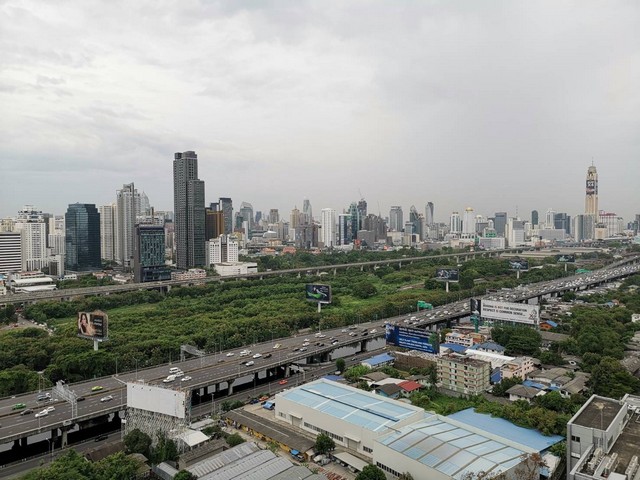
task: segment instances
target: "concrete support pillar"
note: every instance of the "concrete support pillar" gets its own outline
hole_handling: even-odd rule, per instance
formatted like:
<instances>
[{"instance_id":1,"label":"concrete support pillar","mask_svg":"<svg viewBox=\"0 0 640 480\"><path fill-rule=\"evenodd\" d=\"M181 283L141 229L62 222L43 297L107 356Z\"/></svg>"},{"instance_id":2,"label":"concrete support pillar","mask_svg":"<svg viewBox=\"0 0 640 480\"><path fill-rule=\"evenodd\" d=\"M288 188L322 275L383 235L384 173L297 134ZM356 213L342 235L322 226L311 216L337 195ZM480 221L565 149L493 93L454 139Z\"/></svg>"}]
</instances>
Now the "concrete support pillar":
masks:
<instances>
[{"instance_id":1,"label":"concrete support pillar","mask_svg":"<svg viewBox=\"0 0 640 480\"><path fill-rule=\"evenodd\" d=\"M228 379L228 395L232 395L233 393L233 387L234 379L230 379L229 381Z\"/></svg>"},{"instance_id":2,"label":"concrete support pillar","mask_svg":"<svg viewBox=\"0 0 640 480\"><path fill-rule=\"evenodd\" d=\"M259 372L255 372L254 375L254 382L256 382L257 383L259 379Z\"/></svg>"},{"instance_id":3,"label":"concrete support pillar","mask_svg":"<svg viewBox=\"0 0 640 480\"><path fill-rule=\"evenodd\" d=\"M336 276L337 274L337 268L334 268L333 271L333 275Z\"/></svg>"},{"instance_id":4,"label":"concrete support pillar","mask_svg":"<svg viewBox=\"0 0 640 480\"><path fill-rule=\"evenodd\" d=\"M68 433L67 429L63 429L62 432L62 439L61 448L63 448L67 446L68 444Z\"/></svg>"},{"instance_id":5,"label":"concrete support pillar","mask_svg":"<svg viewBox=\"0 0 640 480\"><path fill-rule=\"evenodd\" d=\"M26 437L24 437L20 439L20 447L25 448L27 447L28 443L28 438Z\"/></svg>"},{"instance_id":6,"label":"concrete support pillar","mask_svg":"<svg viewBox=\"0 0 640 480\"><path fill-rule=\"evenodd\" d=\"M367 342L368 341L364 340L362 341L361 342L361 352L366 352L367 350Z\"/></svg>"},{"instance_id":7,"label":"concrete support pillar","mask_svg":"<svg viewBox=\"0 0 640 480\"><path fill-rule=\"evenodd\" d=\"M360 269L361 272L364 271L364 266L361 266Z\"/></svg>"},{"instance_id":8,"label":"concrete support pillar","mask_svg":"<svg viewBox=\"0 0 640 480\"><path fill-rule=\"evenodd\" d=\"M289 377L291 374L290 364L287 364L285 368L285 377Z\"/></svg>"}]
</instances>

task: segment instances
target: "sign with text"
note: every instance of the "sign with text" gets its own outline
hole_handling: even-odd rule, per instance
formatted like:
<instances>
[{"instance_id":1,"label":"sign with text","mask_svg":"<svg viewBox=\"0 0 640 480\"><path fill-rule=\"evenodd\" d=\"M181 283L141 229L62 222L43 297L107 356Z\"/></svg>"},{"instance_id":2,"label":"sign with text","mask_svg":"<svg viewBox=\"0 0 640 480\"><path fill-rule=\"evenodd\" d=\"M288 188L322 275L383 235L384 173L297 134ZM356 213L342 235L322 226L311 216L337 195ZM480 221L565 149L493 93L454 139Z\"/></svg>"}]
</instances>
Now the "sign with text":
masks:
<instances>
[{"instance_id":1,"label":"sign with text","mask_svg":"<svg viewBox=\"0 0 640 480\"><path fill-rule=\"evenodd\" d=\"M539 306L519 303L503 302L482 299L481 306L481 316L485 319L497 320L534 325L539 325Z\"/></svg>"},{"instance_id":2,"label":"sign with text","mask_svg":"<svg viewBox=\"0 0 640 480\"><path fill-rule=\"evenodd\" d=\"M105 340L108 338L108 317L106 313L98 310L91 312L78 312L77 331L78 336L82 338Z\"/></svg>"},{"instance_id":3,"label":"sign with text","mask_svg":"<svg viewBox=\"0 0 640 480\"><path fill-rule=\"evenodd\" d=\"M559 263L575 263L576 259L575 255L571 254L564 254L560 255L556 255L556 261Z\"/></svg>"},{"instance_id":4,"label":"sign with text","mask_svg":"<svg viewBox=\"0 0 640 480\"><path fill-rule=\"evenodd\" d=\"M331 303L331 287L328 285L311 284L307 284L305 288L305 297L307 301L316 302L320 303L327 304Z\"/></svg>"},{"instance_id":5,"label":"sign with text","mask_svg":"<svg viewBox=\"0 0 640 480\"><path fill-rule=\"evenodd\" d=\"M459 282L459 270L450 268L438 268L436 271L436 280L442 281L455 282Z\"/></svg>"},{"instance_id":6,"label":"sign with text","mask_svg":"<svg viewBox=\"0 0 640 480\"><path fill-rule=\"evenodd\" d=\"M431 333L424 330L389 324L385 324L385 338L387 343L398 347L430 353L437 353L436 349L430 342L429 338Z\"/></svg>"},{"instance_id":7,"label":"sign with text","mask_svg":"<svg viewBox=\"0 0 640 480\"><path fill-rule=\"evenodd\" d=\"M516 259L512 259L514 260L509 260L509 265L510 269L515 270L525 271L529 270L529 264L528 260Z\"/></svg>"}]
</instances>

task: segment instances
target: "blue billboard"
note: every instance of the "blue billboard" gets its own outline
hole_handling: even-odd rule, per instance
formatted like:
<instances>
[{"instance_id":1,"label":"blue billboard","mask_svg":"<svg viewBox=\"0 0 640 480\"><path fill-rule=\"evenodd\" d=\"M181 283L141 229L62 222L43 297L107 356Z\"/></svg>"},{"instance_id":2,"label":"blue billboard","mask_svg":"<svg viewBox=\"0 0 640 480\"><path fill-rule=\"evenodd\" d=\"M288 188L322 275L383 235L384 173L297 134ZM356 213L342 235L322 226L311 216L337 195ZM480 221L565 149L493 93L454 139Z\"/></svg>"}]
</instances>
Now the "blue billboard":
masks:
<instances>
[{"instance_id":1,"label":"blue billboard","mask_svg":"<svg viewBox=\"0 0 640 480\"><path fill-rule=\"evenodd\" d=\"M387 343L398 347L430 353L438 353L429 340L431 333L424 330L391 324L385 324L385 338Z\"/></svg>"}]
</instances>

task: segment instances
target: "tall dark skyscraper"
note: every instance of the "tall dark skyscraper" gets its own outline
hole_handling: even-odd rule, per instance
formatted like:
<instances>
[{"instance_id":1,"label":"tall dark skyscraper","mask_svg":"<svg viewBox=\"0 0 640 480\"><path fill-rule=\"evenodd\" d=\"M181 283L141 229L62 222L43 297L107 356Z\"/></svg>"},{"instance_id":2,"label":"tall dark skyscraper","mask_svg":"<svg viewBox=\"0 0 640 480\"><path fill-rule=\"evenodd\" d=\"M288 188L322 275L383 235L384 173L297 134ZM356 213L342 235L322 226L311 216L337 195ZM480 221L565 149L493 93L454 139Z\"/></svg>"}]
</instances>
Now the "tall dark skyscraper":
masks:
<instances>
[{"instance_id":1,"label":"tall dark skyscraper","mask_svg":"<svg viewBox=\"0 0 640 480\"><path fill-rule=\"evenodd\" d=\"M183 269L205 265L205 210L204 201L205 191L204 182L198 179L198 162L196 153L192 151L187 151L182 153L175 153L173 165L174 185L174 204L176 259L177 267Z\"/></svg>"},{"instance_id":2,"label":"tall dark skyscraper","mask_svg":"<svg viewBox=\"0 0 640 480\"><path fill-rule=\"evenodd\" d=\"M531 213L531 223L533 227L537 226L539 223L539 214L537 210L533 210Z\"/></svg>"},{"instance_id":3,"label":"tall dark skyscraper","mask_svg":"<svg viewBox=\"0 0 640 480\"><path fill-rule=\"evenodd\" d=\"M434 203L432 202L427 202L426 206L425 207L425 221L426 225L430 226L434 224L435 223L434 218Z\"/></svg>"},{"instance_id":4,"label":"tall dark skyscraper","mask_svg":"<svg viewBox=\"0 0 640 480\"><path fill-rule=\"evenodd\" d=\"M224 233L224 214L220 207L220 203L211 203L209 208L205 208L205 237L207 241L217 238Z\"/></svg>"},{"instance_id":5,"label":"tall dark skyscraper","mask_svg":"<svg viewBox=\"0 0 640 480\"><path fill-rule=\"evenodd\" d=\"M494 219L494 228L498 236L505 237L505 229L507 222L507 212L496 212Z\"/></svg>"},{"instance_id":6,"label":"tall dark skyscraper","mask_svg":"<svg viewBox=\"0 0 640 480\"><path fill-rule=\"evenodd\" d=\"M167 280L171 280L171 271L165 264L164 260L165 256L165 237L164 226L152 225L136 225L135 229L134 248L134 280L137 282L143 282Z\"/></svg>"},{"instance_id":7,"label":"tall dark skyscraper","mask_svg":"<svg viewBox=\"0 0 640 480\"><path fill-rule=\"evenodd\" d=\"M69 205L65 217L65 269L72 271L88 271L101 269L100 240L100 216L97 209L94 204L85 204L77 203Z\"/></svg>"},{"instance_id":8,"label":"tall dark skyscraper","mask_svg":"<svg viewBox=\"0 0 640 480\"><path fill-rule=\"evenodd\" d=\"M228 235L233 232L233 208L232 199L227 197L220 197L219 200L220 210L222 210L224 218L224 234Z\"/></svg>"}]
</instances>

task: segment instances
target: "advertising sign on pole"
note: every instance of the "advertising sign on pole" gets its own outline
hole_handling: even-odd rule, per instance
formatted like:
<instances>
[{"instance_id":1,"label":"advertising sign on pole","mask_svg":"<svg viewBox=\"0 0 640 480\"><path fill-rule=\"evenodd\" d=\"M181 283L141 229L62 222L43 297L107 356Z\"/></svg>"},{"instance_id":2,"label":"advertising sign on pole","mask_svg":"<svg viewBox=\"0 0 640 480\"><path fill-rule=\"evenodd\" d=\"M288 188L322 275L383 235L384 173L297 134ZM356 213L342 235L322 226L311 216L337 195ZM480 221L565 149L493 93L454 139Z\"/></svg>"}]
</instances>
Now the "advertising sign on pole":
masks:
<instances>
[{"instance_id":1,"label":"advertising sign on pole","mask_svg":"<svg viewBox=\"0 0 640 480\"><path fill-rule=\"evenodd\" d=\"M559 263L575 263L576 259L575 255L571 254L562 254L560 255L556 255L556 261Z\"/></svg>"},{"instance_id":2,"label":"advertising sign on pole","mask_svg":"<svg viewBox=\"0 0 640 480\"><path fill-rule=\"evenodd\" d=\"M459 270L451 268L438 268L436 271L436 280L450 282L459 282Z\"/></svg>"},{"instance_id":3,"label":"advertising sign on pole","mask_svg":"<svg viewBox=\"0 0 640 480\"><path fill-rule=\"evenodd\" d=\"M79 337L94 340L104 341L108 339L108 315L104 312L97 310L93 312L78 312L77 329L77 333Z\"/></svg>"},{"instance_id":4,"label":"advertising sign on pole","mask_svg":"<svg viewBox=\"0 0 640 480\"><path fill-rule=\"evenodd\" d=\"M525 271L529 270L529 264L528 260L518 259L510 259L509 262L510 269L515 270L521 271Z\"/></svg>"},{"instance_id":5,"label":"advertising sign on pole","mask_svg":"<svg viewBox=\"0 0 640 480\"><path fill-rule=\"evenodd\" d=\"M315 302L325 304L331 303L331 289L330 285L311 284L307 284L305 288L305 297L307 301Z\"/></svg>"},{"instance_id":6,"label":"advertising sign on pole","mask_svg":"<svg viewBox=\"0 0 640 480\"><path fill-rule=\"evenodd\" d=\"M482 318L486 319L535 325L539 325L539 306L520 303L500 302L491 300L483 299L481 303L481 309L480 311Z\"/></svg>"},{"instance_id":7,"label":"advertising sign on pole","mask_svg":"<svg viewBox=\"0 0 640 480\"><path fill-rule=\"evenodd\" d=\"M389 324L385 324L385 338L387 343L398 347L430 353L437 353L436 348L430 342L430 332L424 330Z\"/></svg>"}]
</instances>

